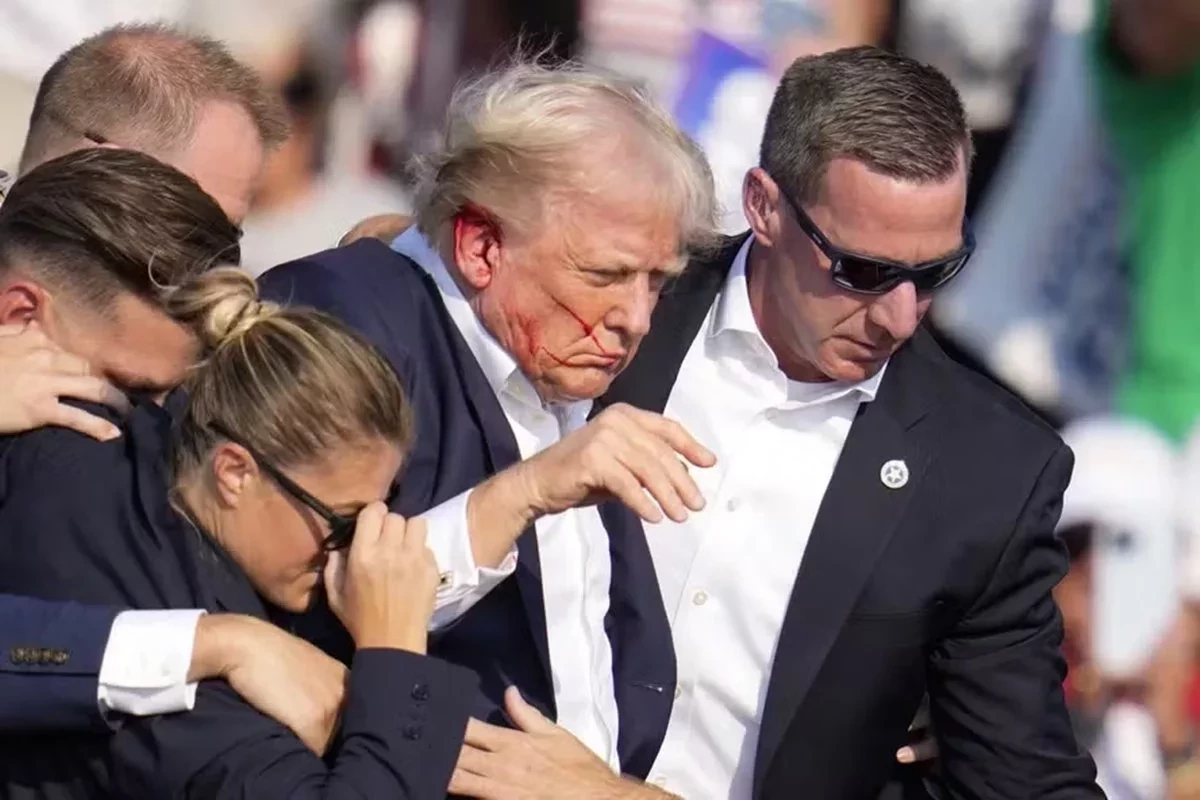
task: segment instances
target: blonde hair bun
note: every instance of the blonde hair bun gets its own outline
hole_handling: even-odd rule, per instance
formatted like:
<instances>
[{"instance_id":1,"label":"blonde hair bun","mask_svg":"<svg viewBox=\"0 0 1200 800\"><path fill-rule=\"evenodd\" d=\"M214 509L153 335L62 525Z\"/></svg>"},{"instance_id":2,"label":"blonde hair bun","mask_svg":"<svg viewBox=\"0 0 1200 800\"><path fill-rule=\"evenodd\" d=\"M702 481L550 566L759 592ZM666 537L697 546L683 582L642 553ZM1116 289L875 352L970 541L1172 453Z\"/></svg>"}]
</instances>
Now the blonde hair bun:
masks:
<instances>
[{"instance_id":1,"label":"blonde hair bun","mask_svg":"<svg viewBox=\"0 0 1200 800\"><path fill-rule=\"evenodd\" d=\"M280 305L260 300L257 285L251 276L238 268L220 267L211 270L174 291L168 301L168 311L176 319L190 323L199 336L206 350L212 351L243 338L257 325L279 313Z\"/></svg>"}]
</instances>

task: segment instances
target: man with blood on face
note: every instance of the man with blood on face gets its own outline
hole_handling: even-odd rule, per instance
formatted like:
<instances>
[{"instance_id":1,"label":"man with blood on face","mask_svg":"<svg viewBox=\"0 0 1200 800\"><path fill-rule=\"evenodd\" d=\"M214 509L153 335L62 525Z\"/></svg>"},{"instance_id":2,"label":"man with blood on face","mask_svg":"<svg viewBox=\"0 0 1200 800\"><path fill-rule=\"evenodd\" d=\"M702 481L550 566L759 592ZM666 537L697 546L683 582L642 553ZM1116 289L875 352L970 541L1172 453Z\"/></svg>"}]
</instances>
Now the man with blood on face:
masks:
<instances>
[{"instance_id":1,"label":"man with blood on face","mask_svg":"<svg viewBox=\"0 0 1200 800\"><path fill-rule=\"evenodd\" d=\"M443 581L430 652L478 671L487 699L475 716L525 727L525 734L473 721L467 740L487 749L539 754L538 790L568 796L582 785L653 796L657 791L622 780L621 773L644 779L666 728L675 682L670 629L638 518L682 520L704 504L688 469L711 467L714 458L676 422L626 406L613 407L588 423L592 403L636 353L663 287L686 263L689 253L711 241L715 218L712 179L702 155L640 88L616 77L575 66L553 68L519 62L460 88L450 106L444 140L425 163L415 205L415 224L388 245L369 238L273 269L261 278L265 296L326 309L360 330L390 358L415 406L417 440L390 507L403 515L422 514ZM451 790L474 797L528 789L528 778L498 776L468 747Z\"/></svg>"}]
</instances>

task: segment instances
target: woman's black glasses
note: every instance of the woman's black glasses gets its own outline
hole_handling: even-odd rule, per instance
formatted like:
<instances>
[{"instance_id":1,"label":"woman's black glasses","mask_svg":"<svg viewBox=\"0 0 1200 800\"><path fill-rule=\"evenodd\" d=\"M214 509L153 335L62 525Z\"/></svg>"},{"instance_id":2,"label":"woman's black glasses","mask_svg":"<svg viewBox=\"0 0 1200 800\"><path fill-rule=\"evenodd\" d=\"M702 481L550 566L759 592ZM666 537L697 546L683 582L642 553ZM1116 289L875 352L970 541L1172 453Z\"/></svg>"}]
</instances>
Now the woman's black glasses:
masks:
<instances>
[{"instance_id":1,"label":"woman's black glasses","mask_svg":"<svg viewBox=\"0 0 1200 800\"><path fill-rule=\"evenodd\" d=\"M285 492L312 510L329 525L330 533L322 542L322 549L328 552L345 549L351 545L357 522L357 513L348 515L336 513L285 475L253 448L237 437L233 435L220 423L212 423L208 426L213 432L247 450L264 472Z\"/></svg>"},{"instance_id":2,"label":"woman's black glasses","mask_svg":"<svg viewBox=\"0 0 1200 800\"><path fill-rule=\"evenodd\" d=\"M831 262L830 275L836 285L853 292L876 295L886 293L901 283L912 282L918 294L927 294L945 285L961 271L969 259L975 247L974 237L969 230L964 229L962 247L950 254L932 261L916 265L910 265L843 250L830 242L804 210L789 196L781 192L794 213L800 226L814 243Z\"/></svg>"}]
</instances>

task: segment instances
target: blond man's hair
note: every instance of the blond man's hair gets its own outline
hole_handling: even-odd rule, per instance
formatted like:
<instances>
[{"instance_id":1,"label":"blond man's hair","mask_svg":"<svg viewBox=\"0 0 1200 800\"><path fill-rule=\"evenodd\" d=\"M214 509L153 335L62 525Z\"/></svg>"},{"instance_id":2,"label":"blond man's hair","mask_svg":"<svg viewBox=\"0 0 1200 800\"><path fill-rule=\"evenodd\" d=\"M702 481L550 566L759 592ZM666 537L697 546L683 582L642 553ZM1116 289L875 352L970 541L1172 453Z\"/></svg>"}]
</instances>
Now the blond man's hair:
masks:
<instances>
[{"instance_id":1,"label":"blond man's hair","mask_svg":"<svg viewBox=\"0 0 1200 800\"><path fill-rule=\"evenodd\" d=\"M638 83L608 72L573 63L545 66L525 57L459 87L450 102L443 137L437 150L418 160L415 214L421 231L433 238L460 212L475 206L500 222L529 230L543 222L558 200L588 193L599 170L626 177L634 192L648 186L677 224L682 252L711 242L715 228L716 204L712 173L700 149Z\"/></svg>"}]
</instances>

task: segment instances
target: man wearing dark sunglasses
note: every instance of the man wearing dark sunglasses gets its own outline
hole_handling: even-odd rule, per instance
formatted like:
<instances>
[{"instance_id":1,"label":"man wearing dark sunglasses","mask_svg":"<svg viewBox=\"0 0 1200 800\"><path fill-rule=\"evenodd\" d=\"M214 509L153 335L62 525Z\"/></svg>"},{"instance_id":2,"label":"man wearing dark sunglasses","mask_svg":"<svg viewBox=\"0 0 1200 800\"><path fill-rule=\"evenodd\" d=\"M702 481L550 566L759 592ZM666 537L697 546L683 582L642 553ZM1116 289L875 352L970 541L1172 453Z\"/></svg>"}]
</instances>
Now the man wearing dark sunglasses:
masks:
<instances>
[{"instance_id":1,"label":"man wearing dark sunglasses","mask_svg":"<svg viewBox=\"0 0 1200 800\"><path fill-rule=\"evenodd\" d=\"M967 266L974 242L963 219L972 144L959 97L943 74L908 59L873 48L853 48L795 61L782 78L765 127L760 164L744 177L743 204L750 232L730 240L714 258L697 260L663 294L638 354L596 407L624 402L675 419L715 453L716 466L695 475L707 506L686 520L644 524L673 632L679 681L672 716L650 779L683 797L794 798L926 797L929 780L946 796L1001 799L1101 797L1092 762L1073 737L1062 694L1061 623L1050 593L1068 566L1053 532L1072 464L1071 452L1020 403L950 360L920 326L938 292ZM940 756L933 769L894 766L914 759L910 725L925 695Z\"/></svg>"}]
</instances>

